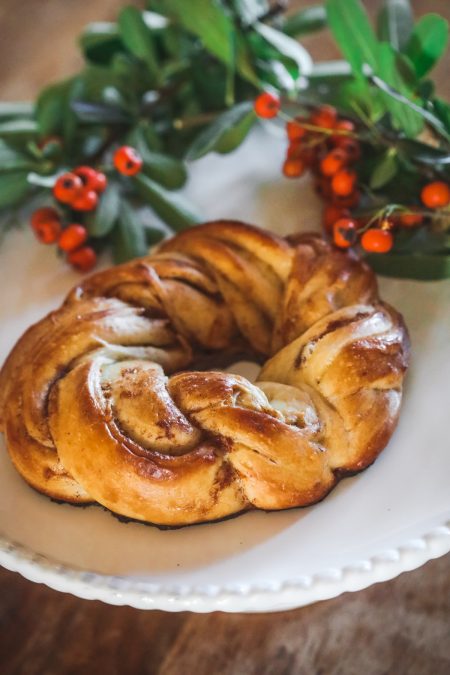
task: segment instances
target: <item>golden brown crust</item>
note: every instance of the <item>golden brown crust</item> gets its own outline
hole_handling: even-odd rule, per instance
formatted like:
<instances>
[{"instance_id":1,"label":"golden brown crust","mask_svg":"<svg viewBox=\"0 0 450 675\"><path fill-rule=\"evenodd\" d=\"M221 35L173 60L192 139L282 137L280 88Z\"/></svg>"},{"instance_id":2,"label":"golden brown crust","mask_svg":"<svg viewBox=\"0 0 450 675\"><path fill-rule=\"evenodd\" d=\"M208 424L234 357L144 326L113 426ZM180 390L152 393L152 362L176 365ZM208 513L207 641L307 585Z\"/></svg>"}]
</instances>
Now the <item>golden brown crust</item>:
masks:
<instances>
[{"instance_id":1,"label":"golden brown crust","mask_svg":"<svg viewBox=\"0 0 450 675\"><path fill-rule=\"evenodd\" d=\"M231 221L219 221L188 230L162 244L153 255L95 274L72 290L61 307L30 328L15 346L0 372L0 420L14 466L33 487L55 498L78 503L96 501L120 515L165 525L180 525L217 519L251 508L280 509L311 504L325 496L343 474L363 469L375 459L391 436L398 417L403 379L409 360L408 335L400 314L379 300L375 278L366 264L334 249L314 235L303 235L285 240L251 226ZM240 376L214 371L185 370L204 359L243 351L266 360L255 385Z\"/></svg>"}]
</instances>

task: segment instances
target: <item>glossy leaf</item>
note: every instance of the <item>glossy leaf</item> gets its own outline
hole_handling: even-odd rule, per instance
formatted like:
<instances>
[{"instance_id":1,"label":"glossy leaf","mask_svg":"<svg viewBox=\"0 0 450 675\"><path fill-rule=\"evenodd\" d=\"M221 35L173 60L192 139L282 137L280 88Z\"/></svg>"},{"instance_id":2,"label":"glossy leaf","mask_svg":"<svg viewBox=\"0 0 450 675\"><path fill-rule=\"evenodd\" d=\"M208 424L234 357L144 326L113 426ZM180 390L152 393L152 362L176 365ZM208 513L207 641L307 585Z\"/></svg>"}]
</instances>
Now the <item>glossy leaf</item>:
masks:
<instances>
[{"instance_id":1,"label":"glossy leaf","mask_svg":"<svg viewBox=\"0 0 450 675\"><path fill-rule=\"evenodd\" d=\"M140 10L135 7L129 6L123 9L120 14L118 20L120 36L127 49L135 56L144 61L155 82L159 82L159 65L151 29L147 25Z\"/></svg>"},{"instance_id":2,"label":"glossy leaf","mask_svg":"<svg viewBox=\"0 0 450 675\"><path fill-rule=\"evenodd\" d=\"M80 37L80 45L87 59L94 63L106 64L110 62L114 55L124 50L124 45L120 38L118 27L116 23L104 22L95 22L88 25Z\"/></svg>"},{"instance_id":3,"label":"glossy leaf","mask_svg":"<svg viewBox=\"0 0 450 675\"><path fill-rule=\"evenodd\" d=\"M405 157L413 161L432 166L441 165L450 165L450 152L448 151L442 150L413 139L399 139L396 144L397 148L404 153Z\"/></svg>"},{"instance_id":4,"label":"glossy leaf","mask_svg":"<svg viewBox=\"0 0 450 675\"><path fill-rule=\"evenodd\" d=\"M404 97L404 101L409 101L412 94L411 90L404 77L401 69L402 61L402 56L396 52L388 43L380 43L378 50L378 72L381 78L389 85ZM394 126L402 130L410 137L415 137L419 134L423 127L423 116L409 105L401 100L383 92L384 103L391 114Z\"/></svg>"},{"instance_id":5,"label":"glossy leaf","mask_svg":"<svg viewBox=\"0 0 450 675\"><path fill-rule=\"evenodd\" d=\"M409 39L413 29L414 20L409 0L385 0L377 19L378 35L381 40L387 42L397 51L402 51L406 45Z\"/></svg>"},{"instance_id":6,"label":"glossy leaf","mask_svg":"<svg viewBox=\"0 0 450 675\"><path fill-rule=\"evenodd\" d=\"M289 59L296 64L298 71L298 75L306 74L312 69L312 60L305 48L298 42L289 36L263 23L257 22L254 26L255 31L274 48L278 51L282 58Z\"/></svg>"},{"instance_id":7,"label":"glossy leaf","mask_svg":"<svg viewBox=\"0 0 450 675\"><path fill-rule=\"evenodd\" d=\"M0 122L0 137L7 140L31 138L35 137L38 132L38 125L34 120L20 119L17 119Z\"/></svg>"},{"instance_id":8,"label":"glossy leaf","mask_svg":"<svg viewBox=\"0 0 450 675\"><path fill-rule=\"evenodd\" d=\"M0 139L0 173L3 173L20 170L31 170L35 164L31 159L22 153L15 150L2 141Z\"/></svg>"},{"instance_id":9,"label":"glossy leaf","mask_svg":"<svg viewBox=\"0 0 450 675\"><path fill-rule=\"evenodd\" d=\"M305 8L291 15L283 22L282 27L284 33L293 37L299 37L325 28L327 24L327 14L324 5L313 5L313 6Z\"/></svg>"},{"instance_id":10,"label":"glossy leaf","mask_svg":"<svg viewBox=\"0 0 450 675\"><path fill-rule=\"evenodd\" d=\"M27 171L19 171L12 173L0 174L0 209L10 208L20 203L25 197L30 190L30 186L27 180Z\"/></svg>"},{"instance_id":11,"label":"glossy leaf","mask_svg":"<svg viewBox=\"0 0 450 675\"><path fill-rule=\"evenodd\" d=\"M156 212L159 217L171 227L174 231L178 231L197 223L202 219L194 212L192 206L181 195L168 191L154 181L143 174L138 174L134 180L137 189L146 202Z\"/></svg>"},{"instance_id":12,"label":"glossy leaf","mask_svg":"<svg viewBox=\"0 0 450 675\"><path fill-rule=\"evenodd\" d=\"M138 213L132 207L127 201L123 200L120 206L119 216L113 234L113 258L115 263L122 263L134 258L146 255L148 248L143 225Z\"/></svg>"},{"instance_id":13,"label":"glossy leaf","mask_svg":"<svg viewBox=\"0 0 450 675\"><path fill-rule=\"evenodd\" d=\"M8 119L23 118L28 118L33 116L35 107L33 103L21 102L0 102L0 120L3 121Z\"/></svg>"},{"instance_id":14,"label":"glossy leaf","mask_svg":"<svg viewBox=\"0 0 450 675\"><path fill-rule=\"evenodd\" d=\"M443 253L441 254L418 254L414 255L398 254L373 254L366 257L367 262L370 264L374 271L383 276L411 279L424 280L438 280L450 277L450 253Z\"/></svg>"},{"instance_id":15,"label":"glossy leaf","mask_svg":"<svg viewBox=\"0 0 450 675\"><path fill-rule=\"evenodd\" d=\"M233 0L233 4L238 12L241 21L244 25L248 26L252 24L270 10L270 3L266 0Z\"/></svg>"},{"instance_id":16,"label":"glossy leaf","mask_svg":"<svg viewBox=\"0 0 450 675\"><path fill-rule=\"evenodd\" d=\"M167 189L174 190L181 188L187 180L187 172L183 162L169 155L163 154L146 149L144 151L140 145L141 152L144 162L144 173L149 177Z\"/></svg>"},{"instance_id":17,"label":"glossy leaf","mask_svg":"<svg viewBox=\"0 0 450 675\"><path fill-rule=\"evenodd\" d=\"M326 6L328 23L332 33L343 54L350 64L356 76L361 76L363 72L363 65L368 64L375 72L377 68L377 41L368 18L359 0L327 0Z\"/></svg>"},{"instance_id":18,"label":"glossy leaf","mask_svg":"<svg viewBox=\"0 0 450 675\"><path fill-rule=\"evenodd\" d=\"M448 22L442 17L437 14L427 14L418 21L406 46L405 52L414 66L416 72L419 77L423 77L426 73L430 71L446 50L448 41Z\"/></svg>"},{"instance_id":19,"label":"glossy leaf","mask_svg":"<svg viewBox=\"0 0 450 675\"><path fill-rule=\"evenodd\" d=\"M88 230L90 235L97 238L103 237L110 233L114 226L118 217L120 204L120 197L118 187L113 184L109 184L100 199L99 204L95 212L87 221Z\"/></svg>"},{"instance_id":20,"label":"glossy leaf","mask_svg":"<svg viewBox=\"0 0 450 675\"><path fill-rule=\"evenodd\" d=\"M221 115L196 137L187 154L187 160L195 160L200 158L212 151L223 152L228 152L232 150L236 147L243 141L256 119L253 109L253 104L249 102L244 102L235 106Z\"/></svg>"},{"instance_id":21,"label":"glossy leaf","mask_svg":"<svg viewBox=\"0 0 450 675\"><path fill-rule=\"evenodd\" d=\"M397 160L394 153L387 152L376 164L374 169L370 177L369 185L374 190L380 189L382 187L392 180L398 171L398 167Z\"/></svg>"},{"instance_id":22,"label":"glossy leaf","mask_svg":"<svg viewBox=\"0 0 450 675\"><path fill-rule=\"evenodd\" d=\"M41 134L45 136L62 132L64 121L64 117L67 105L67 94L72 81L66 81L61 83L48 87L42 91L37 101L36 108L36 117Z\"/></svg>"},{"instance_id":23,"label":"glossy leaf","mask_svg":"<svg viewBox=\"0 0 450 675\"><path fill-rule=\"evenodd\" d=\"M130 118L126 115L124 111L117 107L100 103L94 103L87 101L76 100L71 102L70 106L80 121L91 123L118 124L130 123Z\"/></svg>"}]
</instances>

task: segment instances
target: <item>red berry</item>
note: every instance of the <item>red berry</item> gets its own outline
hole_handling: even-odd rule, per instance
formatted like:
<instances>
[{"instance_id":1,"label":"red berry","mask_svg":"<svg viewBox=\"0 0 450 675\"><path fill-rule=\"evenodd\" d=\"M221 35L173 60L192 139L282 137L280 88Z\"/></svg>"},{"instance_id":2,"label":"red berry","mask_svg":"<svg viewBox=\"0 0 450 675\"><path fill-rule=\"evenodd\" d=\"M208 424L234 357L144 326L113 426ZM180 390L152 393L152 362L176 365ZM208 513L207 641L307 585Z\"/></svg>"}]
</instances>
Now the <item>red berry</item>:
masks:
<instances>
[{"instance_id":1,"label":"red berry","mask_svg":"<svg viewBox=\"0 0 450 675\"><path fill-rule=\"evenodd\" d=\"M361 149L359 141L357 139L346 137L342 137L340 141L334 145L346 153L350 162L354 162L358 160L361 155Z\"/></svg>"},{"instance_id":2,"label":"red berry","mask_svg":"<svg viewBox=\"0 0 450 675\"><path fill-rule=\"evenodd\" d=\"M34 211L31 216L31 225L33 229L38 225L43 222L48 221L59 221L59 215L55 208L49 207L43 207Z\"/></svg>"},{"instance_id":3,"label":"red berry","mask_svg":"<svg viewBox=\"0 0 450 675\"><path fill-rule=\"evenodd\" d=\"M336 148L328 153L322 160L320 164L320 168L322 175L330 177L337 173L348 161L348 156L341 148Z\"/></svg>"},{"instance_id":4,"label":"red berry","mask_svg":"<svg viewBox=\"0 0 450 675\"><path fill-rule=\"evenodd\" d=\"M349 196L353 192L357 178L356 173L350 169L344 168L335 173L332 179L331 185L334 193L339 196Z\"/></svg>"},{"instance_id":5,"label":"red berry","mask_svg":"<svg viewBox=\"0 0 450 675\"><path fill-rule=\"evenodd\" d=\"M393 247L393 236L390 231L382 229L369 229L361 236L361 245L367 252L382 253L388 252Z\"/></svg>"},{"instance_id":6,"label":"red berry","mask_svg":"<svg viewBox=\"0 0 450 675\"><path fill-rule=\"evenodd\" d=\"M280 100L277 96L273 94L268 92L264 92L258 96L255 100L254 105L254 110L257 115L262 118L267 119L276 117L280 109Z\"/></svg>"},{"instance_id":7,"label":"red berry","mask_svg":"<svg viewBox=\"0 0 450 675\"><path fill-rule=\"evenodd\" d=\"M58 201L65 204L71 204L79 195L83 188L83 183L80 177L71 172L67 172L59 176L53 188L53 194Z\"/></svg>"},{"instance_id":8,"label":"red berry","mask_svg":"<svg viewBox=\"0 0 450 675\"><path fill-rule=\"evenodd\" d=\"M301 126L301 121L297 118L286 123L286 128L288 139L292 142L301 140L307 133L304 127Z\"/></svg>"},{"instance_id":9,"label":"red berry","mask_svg":"<svg viewBox=\"0 0 450 675\"><path fill-rule=\"evenodd\" d=\"M72 208L77 211L92 211L97 207L98 203L98 197L97 193L92 190L87 190L82 192L77 197L71 204Z\"/></svg>"},{"instance_id":10,"label":"red berry","mask_svg":"<svg viewBox=\"0 0 450 675\"><path fill-rule=\"evenodd\" d=\"M283 165L283 173L286 177L291 178L295 178L301 176L305 170L305 166L304 162L300 159L291 159L287 158Z\"/></svg>"},{"instance_id":11,"label":"red berry","mask_svg":"<svg viewBox=\"0 0 450 675\"><path fill-rule=\"evenodd\" d=\"M346 209L342 208L334 204L330 204L324 207L323 214L323 221L324 229L329 233L331 233L335 222L340 219L350 217L350 212Z\"/></svg>"},{"instance_id":12,"label":"red berry","mask_svg":"<svg viewBox=\"0 0 450 675\"><path fill-rule=\"evenodd\" d=\"M341 248L348 248L354 244L356 240L356 235L357 225L355 221L349 218L341 218L334 223L333 228L333 240L336 245Z\"/></svg>"},{"instance_id":13,"label":"red berry","mask_svg":"<svg viewBox=\"0 0 450 675\"><path fill-rule=\"evenodd\" d=\"M344 131L352 133L355 129L355 125L352 121L345 119L341 119L335 124L334 129L340 131ZM347 139L350 137L345 134L334 134L330 137L333 144L338 145L341 143L343 139Z\"/></svg>"},{"instance_id":14,"label":"red berry","mask_svg":"<svg viewBox=\"0 0 450 675\"><path fill-rule=\"evenodd\" d=\"M321 128L330 129L335 127L337 120L337 113L336 109L332 106L328 105L323 105L319 109L312 113L310 119L312 124Z\"/></svg>"},{"instance_id":15,"label":"red berry","mask_svg":"<svg viewBox=\"0 0 450 675\"><path fill-rule=\"evenodd\" d=\"M73 267L82 272L86 272L91 270L95 266L97 259L96 253L92 248L88 246L84 246L68 253L67 260Z\"/></svg>"},{"instance_id":16,"label":"red berry","mask_svg":"<svg viewBox=\"0 0 450 675\"><path fill-rule=\"evenodd\" d=\"M92 188L99 194L103 193L106 188L108 183L107 178L105 174L101 172L96 172L95 184Z\"/></svg>"},{"instance_id":17,"label":"red berry","mask_svg":"<svg viewBox=\"0 0 450 675\"><path fill-rule=\"evenodd\" d=\"M47 244L51 244L56 242L60 233L61 229L61 225L59 220L44 220L33 226L33 230L37 239L42 243Z\"/></svg>"},{"instance_id":18,"label":"red berry","mask_svg":"<svg viewBox=\"0 0 450 675\"><path fill-rule=\"evenodd\" d=\"M122 146L114 153L114 165L118 172L124 175L131 176L136 175L142 169L143 160L137 151L132 146Z\"/></svg>"},{"instance_id":19,"label":"red berry","mask_svg":"<svg viewBox=\"0 0 450 675\"><path fill-rule=\"evenodd\" d=\"M417 226L421 224L423 220L423 215L412 212L408 213L402 213L399 218L400 225L407 227L413 227Z\"/></svg>"},{"instance_id":20,"label":"red berry","mask_svg":"<svg viewBox=\"0 0 450 675\"><path fill-rule=\"evenodd\" d=\"M450 188L445 182L439 181L428 183L422 190L421 195L421 199L424 205L433 209L445 207L450 203Z\"/></svg>"},{"instance_id":21,"label":"red berry","mask_svg":"<svg viewBox=\"0 0 450 675\"><path fill-rule=\"evenodd\" d=\"M70 224L61 234L58 241L58 245L61 250L68 251L72 251L80 247L87 240L88 236L87 230L84 226L77 224Z\"/></svg>"},{"instance_id":22,"label":"red berry","mask_svg":"<svg viewBox=\"0 0 450 675\"><path fill-rule=\"evenodd\" d=\"M73 173L80 177L83 183L84 188L88 190L92 190L96 192L103 191L104 186L102 190L98 190L98 186L102 187L104 182L106 181L106 177L102 174L98 173L96 170L91 167L87 166L80 166L74 169ZM98 179L100 175L102 178Z\"/></svg>"}]
</instances>

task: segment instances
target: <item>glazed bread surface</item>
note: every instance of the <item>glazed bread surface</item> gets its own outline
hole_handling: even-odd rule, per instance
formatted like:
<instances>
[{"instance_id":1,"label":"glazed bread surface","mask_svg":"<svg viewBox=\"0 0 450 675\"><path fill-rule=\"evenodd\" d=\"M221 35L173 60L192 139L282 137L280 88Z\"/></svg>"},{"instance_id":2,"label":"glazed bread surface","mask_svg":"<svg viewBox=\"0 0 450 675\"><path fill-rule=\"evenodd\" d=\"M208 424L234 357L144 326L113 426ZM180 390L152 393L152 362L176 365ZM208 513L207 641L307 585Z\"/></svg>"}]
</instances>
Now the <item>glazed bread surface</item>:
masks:
<instances>
[{"instance_id":1,"label":"glazed bread surface","mask_svg":"<svg viewBox=\"0 0 450 675\"><path fill-rule=\"evenodd\" d=\"M28 329L11 352L0 374L0 423L12 461L25 480L37 490L56 499L76 503L97 502L122 516L163 525L177 526L219 519L252 508L272 510L309 505L323 498L343 475L359 471L371 464L389 440L398 419L404 377L409 357L408 335L400 314L379 299L375 277L366 264L328 245L314 234L284 239L241 222L219 221L192 228L163 243L154 254L95 274L72 289L62 306ZM222 371L225 365L244 357L263 364L254 385L243 377Z\"/></svg>"}]
</instances>

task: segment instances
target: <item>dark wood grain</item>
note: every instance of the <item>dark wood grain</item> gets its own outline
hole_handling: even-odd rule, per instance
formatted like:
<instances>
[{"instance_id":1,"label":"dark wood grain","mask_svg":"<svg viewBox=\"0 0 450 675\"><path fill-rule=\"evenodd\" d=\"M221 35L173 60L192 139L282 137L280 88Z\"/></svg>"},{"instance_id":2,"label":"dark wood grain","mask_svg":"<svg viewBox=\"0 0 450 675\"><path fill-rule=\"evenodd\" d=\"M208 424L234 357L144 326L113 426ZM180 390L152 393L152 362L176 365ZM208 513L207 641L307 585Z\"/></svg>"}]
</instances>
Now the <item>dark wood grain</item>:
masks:
<instances>
[{"instance_id":1,"label":"dark wood grain","mask_svg":"<svg viewBox=\"0 0 450 675\"><path fill-rule=\"evenodd\" d=\"M293 611L274 614L248 615L215 613L211 615L173 614L156 611L148 612L81 600L24 580L17 574L0 569L0 674L7 675L87 675L93 673L163 675L448 675L450 671L450 556L445 556L398 578L362 591ZM31 100L43 84L74 72L80 64L75 38L86 21L112 19L124 0L29 0L21 3L16 0L0 0L0 96L2 100ZM336 48L328 38L311 36L304 41L316 58L328 59L336 56ZM437 11L450 18L450 3L439 0L418 0L413 3L417 12ZM436 73L441 93L449 97L448 58ZM372 12L380 3L371 0L369 4ZM308 1L294 4L308 5Z\"/></svg>"}]
</instances>

